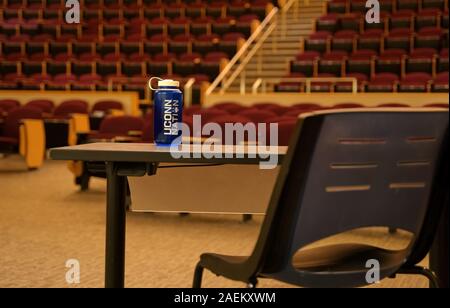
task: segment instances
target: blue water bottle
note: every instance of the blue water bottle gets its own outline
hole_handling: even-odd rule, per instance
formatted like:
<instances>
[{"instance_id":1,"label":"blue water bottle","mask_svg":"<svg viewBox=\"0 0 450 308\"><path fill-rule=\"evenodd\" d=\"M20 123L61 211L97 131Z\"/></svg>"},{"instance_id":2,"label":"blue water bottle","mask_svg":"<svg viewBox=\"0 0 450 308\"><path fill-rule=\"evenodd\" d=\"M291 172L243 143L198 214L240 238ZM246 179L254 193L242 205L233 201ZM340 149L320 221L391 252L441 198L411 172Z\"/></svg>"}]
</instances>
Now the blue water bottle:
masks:
<instances>
[{"instance_id":1,"label":"blue water bottle","mask_svg":"<svg viewBox=\"0 0 450 308\"><path fill-rule=\"evenodd\" d=\"M183 95L179 88L179 82L172 80L165 80L158 78L150 78L149 85L150 89L154 90L155 90L154 97L154 109L153 113L154 119L154 137L155 143L159 146L171 146L177 138L181 136L182 132L181 130L183 101ZM158 79L158 89L153 89L151 83L153 79Z\"/></svg>"}]
</instances>

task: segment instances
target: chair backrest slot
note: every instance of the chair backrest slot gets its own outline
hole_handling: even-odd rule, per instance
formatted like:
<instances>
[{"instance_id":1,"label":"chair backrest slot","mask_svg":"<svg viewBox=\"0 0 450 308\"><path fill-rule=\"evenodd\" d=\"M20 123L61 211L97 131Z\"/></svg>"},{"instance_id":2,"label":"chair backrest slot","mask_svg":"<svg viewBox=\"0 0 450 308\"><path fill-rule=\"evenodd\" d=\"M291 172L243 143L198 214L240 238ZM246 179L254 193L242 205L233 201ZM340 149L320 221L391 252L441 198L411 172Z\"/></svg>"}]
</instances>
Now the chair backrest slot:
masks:
<instances>
[{"instance_id":1,"label":"chair backrest slot","mask_svg":"<svg viewBox=\"0 0 450 308\"><path fill-rule=\"evenodd\" d=\"M334 163L330 164L330 168L335 170L348 169L365 169L378 168L378 164L376 163L367 162L363 163Z\"/></svg>"},{"instance_id":2,"label":"chair backrest slot","mask_svg":"<svg viewBox=\"0 0 450 308\"><path fill-rule=\"evenodd\" d=\"M372 188L371 187L370 185L352 185L350 186L329 186L325 188L326 192L329 193L349 192L364 191L368 191Z\"/></svg>"},{"instance_id":3,"label":"chair backrest slot","mask_svg":"<svg viewBox=\"0 0 450 308\"><path fill-rule=\"evenodd\" d=\"M404 160L406 161L398 161L397 163L397 167L417 167L430 166L431 164L432 163L428 160L424 160L420 161L421 160L412 161L408 161Z\"/></svg>"},{"instance_id":4,"label":"chair backrest slot","mask_svg":"<svg viewBox=\"0 0 450 308\"><path fill-rule=\"evenodd\" d=\"M424 182L410 182L408 183L391 183L389 186L390 189L415 189L424 188L426 187L426 183Z\"/></svg>"},{"instance_id":5,"label":"chair backrest slot","mask_svg":"<svg viewBox=\"0 0 450 308\"><path fill-rule=\"evenodd\" d=\"M381 138L343 138L338 140L339 143L345 145L379 145L386 144L386 140Z\"/></svg>"},{"instance_id":6,"label":"chair backrest slot","mask_svg":"<svg viewBox=\"0 0 450 308\"><path fill-rule=\"evenodd\" d=\"M409 137L405 140L409 143L422 143L435 142L437 141L435 137L426 136L420 137L422 136L411 136L413 137Z\"/></svg>"}]
</instances>

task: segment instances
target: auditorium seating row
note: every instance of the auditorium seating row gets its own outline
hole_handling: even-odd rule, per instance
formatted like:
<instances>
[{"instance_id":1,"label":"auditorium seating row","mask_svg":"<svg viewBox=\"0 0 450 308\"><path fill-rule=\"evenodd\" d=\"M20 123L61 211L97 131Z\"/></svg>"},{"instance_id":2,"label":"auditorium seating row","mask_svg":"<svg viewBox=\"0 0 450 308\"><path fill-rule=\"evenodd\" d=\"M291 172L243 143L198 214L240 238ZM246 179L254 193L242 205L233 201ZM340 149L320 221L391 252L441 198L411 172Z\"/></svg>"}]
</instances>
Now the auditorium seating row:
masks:
<instances>
[{"instance_id":1,"label":"auditorium seating row","mask_svg":"<svg viewBox=\"0 0 450 308\"><path fill-rule=\"evenodd\" d=\"M0 100L0 154L20 154L24 156L29 168L37 168L42 165L45 154L45 149L49 147L49 142L66 138L71 131L76 133L73 143L101 141L126 142L153 142L153 120L151 111L142 117L127 116L122 114L123 106L115 101L102 101L95 104L91 112L91 116L100 116L100 120L94 130L86 122L84 129L77 128L77 116L85 116L89 113L86 102L79 100L66 101L55 107L51 100L38 100L30 101L24 106L13 100ZM324 107L317 104L301 103L288 107L273 103L260 103L248 108L233 102L223 102L209 108L203 108L197 105L184 109L183 121L191 128L191 135L196 136L208 137L199 132L194 132L195 127L193 123L196 115L201 117L202 125L213 122L224 128L227 123L278 123L278 145L288 145L291 133L300 114L317 110L352 108L364 107L356 103L343 103L330 107ZM82 180L79 166L75 163L71 165L78 181ZM380 107L408 107L408 104L382 104ZM448 104L428 104L423 107L448 108ZM270 135L270 125L266 125L266 136ZM244 142L255 142L255 140L248 140L248 136ZM226 138L222 138L222 142L227 142ZM83 118L78 117L78 122ZM62 146L59 144L50 146Z\"/></svg>"},{"instance_id":2,"label":"auditorium seating row","mask_svg":"<svg viewBox=\"0 0 450 308\"><path fill-rule=\"evenodd\" d=\"M444 48L448 48L448 32L438 28L428 27L422 29L415 34L408 29L396 29L385 35L381 29L374 29L360 34L352 30L345 30L339 31L333 34L327 31L321 31L313 33L309 37L302 41L302 49L305 51L316 51L322 53L333 51L345 51L349 53L360 50L372 50L378 53L391 49L401 49L406 53L418 48L433 48L437 50Z\"/></svg>"},{"instance_id":3,"label":"auditorium seating row","mask_svg":"<svg viewBox=\"0 0 450 308\"><path fill-rule=\"evenodd\" d=\"M443 10L448 9L448 0L380 0L380 11L387 13L391 13L396 12L402 10L412 10L417 11L423 9L437 8ZM362 13L367 11L366 5L367 1L365 0L332 0L326 3L327 12L332 13L345 13L358 12Z\"/></svg>"},{"instance_id":4,"label":"auditorium seating row","mask_svg":"<svg viewBox=\"0 0 450 308\"><path fill-rule=\"evenodd\" d=\"M142 1L138 0L122 1L81 1L82 14L81 18L85 21L95 19L100 20L121 19L130 20L136 18L174 18L185 17L194 18L210 16L216 18L231 16L238 17L248 14L255 14L264 19L266 12L277 2L268 0L255 0L243 1L239 0L231 1L203 1L199 0L183 1ZM67 9L64 4L64 1L37 1L7 1L0 5L3 10L3 14L0 14L0 19L6 20L11 19L26 20L43 18L50 19L62 19Z\"/></svg>"},{"instance_id":5,"label":"auditorium seating row","mask_svg":"<svg viewBox=\"0 0 450 308\"><path fill-rule=\"evenodd\" d=\"M318 52L312 51L305 52L297 56L296 60L292 61L289 77L351 77L357 79L359 84L358 91L369 92L430 92L448 92L448 49L443 49L438 57L435 50L426 48L420 48L407 55L401 50L395 49L385 51L377 56L375 52L370 50L360 50L349 55L344 51L337 51L326 53L321 56ZM337 81L334 85L321 82L313 82L312 91L321 91L352 92L352 85L347 82L341 82ZM287 80L277 85L276 89L281 92L296 92L304 90L304 83L291 82Z\"/></svg>"},{"instance_id":6,"label":"auditorium seating row","mask_svg":"<svg viewBox=\"0 0 450 308\"><path fill-rule=\"evenodd\" d=\"M189 35L178 35L171 37L163 35L154 35L149 40L143 39L139 36L133 36L126 40L117 40L113 37L112 41L105 41L101 42L94 39L90 39L86 41L82 40L73 42L60 42L50 41L45 37L38 36L34 37L25 36L15 37L0 43L0 57L10 61L16 61L25 59L36 60L40 61L50 57L56 59L60 59L66 57L78 58L83 59L83 56L90 55L103 56L111 54L132 60L151 60L147 58L162 53L173 53L179 55L184 53L195 52L204 55L213 52L223 52L227 54L227 57L232 57L245 40L245 37L240 33L229 33L220 37L217 35L200 35L195 38Z\"/></svg>"},{"instance_id":7,"label":"auditorium seating row","mask_svg":"<svg viewBox=\"0 0 450 308\"><path fill-rule=\"evenodd\" d=\"M0 90L12 90L16 89L35 90L39 89L54 90L97 90L138 91L142 100L149 98L143 80L149 76L174 76L184 81L193 77L197 80L193 91L197 103L200 103L201 89L204 83L213 81L255 28L262 17L261 8L273 8L272 1L171 1L81 1L83 14L91 13L99 16L84 16L81 24L67 24L62 16L66 9L64 1L0 1L2 7L0 17ZM198 16L185 15L191 9L199 9L202 13ZM214 11L221 12L216 15L205 14ZM134 17L131 11L139 13ZM149 15L152 10L156 15Z\"/></svg>"},{"instance_id":8,"label":"auditorium seating row","mask_svg":"<svg viewBox=\"0 0 450 308\"><path fill-rule=\"evenodd\" d=\"M366 16L361 13L348 13L344 14L330 13L319 18L315 23L315 31L328 31L333 33L344 30L351 30L359 32L364 32L376 29L381 30L386 33L388 33L393 30L406 28L416 32L427 27L435 27L444 29L448 29L448 11L444 11L437 8L433 8L429 9L424 9L417 12L410 10L403 10L390 14L382 13L380 16L380 23L370 23L366 22Z\"/></svg>"},{"instance_id":9,"label":"auditorium seating row","mask_svg":"<svg viewBox=\"0 0 450 308\"><path fill-rule=\"evenodd\" d=\"M4 61L0 63L0 73L3 83L11 83L32 80L38 83L51 80L65 82L78 80L84 82L106 82L110 79L115 79L127 77L139 77L144 78L150 75L157 76L171 74L178 75L182 77L186 77L200 73L204 76L201 80L212 81L228 62L227 54L219 52L207 53L204 58L198 53L187 53L177 56L171 53L165 54L158 54L153 57L147 56L133 55L127 58L123 58L115 54L108 54L103 57L93 54L84 54L75 59L66 54L61 54L55 59L45 58L41 60L23 60L19 62L9 61Z\"/></svg>"},{"instance_id":10,"label":"auditorium seating row","mask_svg":"<svg viewBox=\"0 0 450 308\"><path fill-rule=\"evenodd\" d=\"M306 90L305 82L294 82L292 78L318 77L331 78L348 77L355 78L359 84L357 90L363 92L448 92L448 10L447 1L419 1L413 0L381 1L382 10L385 15L385 22L378 23L369 23L365 21L365 2L337 0L327 3L328 14L316 20L316 32L302 41L301 52L290 63L290 71L280 84L275 85L275 92L301 92ZM350 82L313 82L308 90L315 92L350 92L355 90Z\"/></svg>"},{"instance_id":11,"label":"auditorium seating row","mask_svg":"<svg viewBox=\"0 0 450 308\"><path fill-rule=\"evenodd\" d=\"M161 18L156 18L151 20L141 19L136 19L126 22L123 20L112 20L103 22L98 20L90 21L79 24L69 24L55 20L41 20L31 21L21 24L15 19L5 21L0 23L0 34L5 37L12 38L23 35L36 36L40 36L60 42L81 40L86 42L93 40L102 41L105 36L108 40L117 39L128 39L134 36L140 36L143 40L148 39L157 34L174 36L180 34L191 35L196 36L204 34L215 34L220 36L228 33L237 32L241 33L247 38L258 25L259 20L257 15L251 14L242 16L237 19L231 17L227 17L214 19L210 17L199 18L192 20L188 18L177 18L173 19Z\"/></svg>"}]
</instances>

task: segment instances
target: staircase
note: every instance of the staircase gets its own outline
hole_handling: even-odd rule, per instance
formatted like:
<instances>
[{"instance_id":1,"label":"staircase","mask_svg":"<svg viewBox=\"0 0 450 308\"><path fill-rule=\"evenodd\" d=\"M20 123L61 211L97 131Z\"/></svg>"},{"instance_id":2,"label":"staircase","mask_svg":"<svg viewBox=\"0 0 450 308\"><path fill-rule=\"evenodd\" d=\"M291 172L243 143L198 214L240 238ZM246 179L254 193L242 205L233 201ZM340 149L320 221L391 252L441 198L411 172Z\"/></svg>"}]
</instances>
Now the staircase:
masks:
<instances>
[{"instance_id":1,"label":"staircase","mask_svg":"<svg viewBox=\"0 0 450 308\"><path fill-rule=\"evenodd\" d=\"M239 77L235 79L231 85L226 91L226 93L236 93L241 91L241 77L245 75L245 87L246 93L252 92L252 86L256 80L260 78L267 79L277 79L286 76L289 71L289 62L300 52L300 44L301 38L307 37L313 30L313 21L324 14L324 4L327 0L293 0L295 1L289 9L284 12L281 9L278 14L277 21L275 29L252 59L247 65ZM237 62L230 71L234 71L239 66ZM249 50L251 50L257 41L250 46Z\"/></svg>"}]
</instances>

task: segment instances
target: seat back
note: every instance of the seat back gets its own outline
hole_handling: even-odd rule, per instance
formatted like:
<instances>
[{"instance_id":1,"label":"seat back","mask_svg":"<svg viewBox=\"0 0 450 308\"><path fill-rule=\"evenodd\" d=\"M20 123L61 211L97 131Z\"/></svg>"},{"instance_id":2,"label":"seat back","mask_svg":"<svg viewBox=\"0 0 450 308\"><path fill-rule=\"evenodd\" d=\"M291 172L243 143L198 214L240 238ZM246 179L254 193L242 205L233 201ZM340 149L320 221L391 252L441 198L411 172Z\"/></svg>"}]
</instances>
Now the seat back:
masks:
<instances>
[{"instance_id":1,"label":"seat back","mask_svg":"<svg viewBox=\"0 0 450 308\"><path fill-rule=\"evenodd\" d=\"M143 131L144 122L141 117L127 116L112 116L104 119L100 126L99 133L111 134L122 135L128 135L128 131Z\"/></svg>"},{"instance_id":2,"label":"seat back","mask_svg":"<svg viewBox=\"0 0 450 308\"><path fill-rule=\"evenodd\" d=\"M84 101L75 100L71 100L69 101L65 101L63 102L55 108L54 113L55 116L63 116L65 117L75 113L83 114L87 114L88 112L88 104Z\"/></svg>"},{"instance_id":3,"label":"seat back","mask_svg":"<svg viewBox=\"0 0 450 308\"><path fill-rule=\"evenodd\" d=\"M319 112L301 116L296 128L278 178L252 261L257 265L256 270L265 273L278 273L278 279L288 281L296 272L291 263L294 255L298 250L321 239L359 228L370 227L387 227L405 230L413 234L413 240L404 252L406 261L415 247L427 245L417 242L430 226L424 224L424 219L431 208L438 215L436 209L443 204L436 199L448 185L438 174L443 173L448 179L448 169L443 169L443 159L447 160L448 126L448 111L433 109L370 108ZM435 222L440 217L434 217Z\"/></svg>"},{"instance_id":4,"label":"seat back","mask_svg":"<svg viewBox=\"0 0 450 308\"><path fill-rule=\"evenodd\" d=\"M14 109L9 112L5 120L3 128L3 136L6 137L18 139L19 137L19 133L20 121L24 119L42 119L42 111L37 108L29 106L19 107Z\"/></svg>"},{"instance_id":5,"label":"seat back","mask_svg":"<svg viewBox=\"0 0 450 308\"><path fill-rule=\"evenodd\" d=\"M34 107L40 109L44 112L46 113L50 113L53 111L54 107L54 102L50 100L43 99L39 99L37 100L33 100L29 102L28 102L26 106Z\"/></svg>"},{"instance_id":6,"label":"seat back","mask_svg":"<svg viewBox=\"0 0 450 308\"><path fill-rule=\"evenodd\" d=\"M121 102L109 100L103 100L105 101L100 101L95 104L92 109L93 112L98 111L109 112L107 111L114 110L123 110L123 105Z\"/></svg>"},{"instance_id":7,"label":"seat back","mask_svg":"<svg viewBox=\"0 0 450 308\"><path fill-rule=\"evenodd\" d=\"M0 100L0 108L4 111L6 112L20 106L20 102L16 100L8 99L3 99L5 100Z\"/></svg>"}]
</instances>

